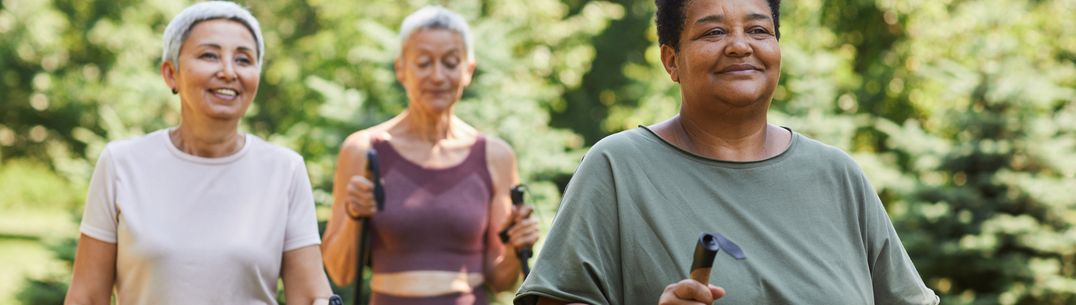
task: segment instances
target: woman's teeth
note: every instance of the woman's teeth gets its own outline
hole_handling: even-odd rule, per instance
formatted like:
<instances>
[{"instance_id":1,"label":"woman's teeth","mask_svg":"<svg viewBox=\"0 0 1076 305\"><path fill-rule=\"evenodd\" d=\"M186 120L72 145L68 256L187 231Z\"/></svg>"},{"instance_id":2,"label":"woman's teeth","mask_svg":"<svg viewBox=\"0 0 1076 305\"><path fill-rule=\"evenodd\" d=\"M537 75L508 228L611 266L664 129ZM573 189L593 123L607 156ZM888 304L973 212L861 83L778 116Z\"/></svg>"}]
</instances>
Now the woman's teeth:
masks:
<instances>
[{"instance_id":1,"label":"woman's teeth","mask_svg":"<svg viewBox=\"0 0 1076 305\"><path fill-rule=\"evenodd\" d=\"M228 89L224 88L226 89L216 89L211 92L213 92L220 95L231 97L237 96L238 94L237 90L232 89Z\"/></svg>"}]
</instances>

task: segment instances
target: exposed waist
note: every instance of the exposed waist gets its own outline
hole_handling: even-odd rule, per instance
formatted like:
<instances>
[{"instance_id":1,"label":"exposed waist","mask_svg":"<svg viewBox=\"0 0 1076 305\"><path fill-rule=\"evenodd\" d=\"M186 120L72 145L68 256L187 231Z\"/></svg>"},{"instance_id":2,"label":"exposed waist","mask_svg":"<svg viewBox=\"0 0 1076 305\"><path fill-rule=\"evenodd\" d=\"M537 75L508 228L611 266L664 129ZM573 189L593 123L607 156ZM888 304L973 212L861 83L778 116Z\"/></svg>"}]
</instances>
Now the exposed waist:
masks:
<instances>
[{"instance_id":1,"label":"exposed waist","mask_svg":"<svg viewBox=\"0 0 1076 305\"><path fill-rule=\"evenodd\" d=\"M379 272L373 274L370 285L372 292L402 297L428 297L462 293L470 294L485 281L482 273L475 272L422 270L424 271L412 271L385 273Z\"/></svg>"}]
</instances>

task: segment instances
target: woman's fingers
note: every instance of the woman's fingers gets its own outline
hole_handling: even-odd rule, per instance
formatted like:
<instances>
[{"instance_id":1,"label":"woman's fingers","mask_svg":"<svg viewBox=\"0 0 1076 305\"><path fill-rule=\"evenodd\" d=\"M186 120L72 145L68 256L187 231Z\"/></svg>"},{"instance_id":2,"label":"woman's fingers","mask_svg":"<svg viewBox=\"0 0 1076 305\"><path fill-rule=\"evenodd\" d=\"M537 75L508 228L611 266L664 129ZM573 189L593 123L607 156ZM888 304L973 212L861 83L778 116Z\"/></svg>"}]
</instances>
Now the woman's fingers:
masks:
<instances>
[{"instance_id":1,"label":"woman's fingers","mask_svg":"<svg viewBox=\"0 0 1076 305\"><path fill-rule=\"evenodd\" d=\"M667 286L660 297L659 304L666 305L677 305L686 304L699 305L710 304L715 300L724 296L725 292L723 288L717 287L712 285L708 286L691 279L686 279L681 281Z\"/></svg>"},{"instance_id":2,"label":"woman's fingers","mask_svg":"<svg viewBox=\"0 0 1076 305\"><path fill-rule=\"evenodd\" d=\"M518 248L527 248L533 246L539 238L539 222L537 218L532 215L517 222L508 230L509 240L509 245Z\"/></svg>"},{"instance_id":3,"label":"woman's fingers","mask_svg":"<svg viewBox=\"0 0 1076 305\"><path fill-rule=\"evenodd\" d=\"M513 222L517 223L522 221L528 218L531 218L533 213L533 206L526 204L518 206L514 206L512 215L513 217Z\"/></svg>"},{"instance_id":4,"label":"woman's fingers","mask_svg":"<svg viewBox=\"0 0 1076 305\"><path fill-rule=\"evenodd\" d=\"M720 287L712 285L707 285L710 290L714 300L720 299L721 298L725 296L726 292L722 287Z\"/></svg>"},{"instance_id":5,"label":"woman's fingers","mask_svg":"<svg viewBox=\"0 0 1076 305\"><path fill-rule=\"evenodd\" d=\"M360 176L354 176L348 181L347 190L347 202L348 214L356 218L369 216L376 213L376 205L373 199L373 185L366 177Z\"/></svg>"},{"instance_id":6,"label":"woman's fingers","mask_svg":"<svg viewBox=\"0 0 1076 305\"><path fill-rule=\"evenodd\" d=\"M348 183L348 189L349 193L353 191L372 191L373 185L371 181L365 177L360 175L352 176Z\"/></svg>"}]
</instances>

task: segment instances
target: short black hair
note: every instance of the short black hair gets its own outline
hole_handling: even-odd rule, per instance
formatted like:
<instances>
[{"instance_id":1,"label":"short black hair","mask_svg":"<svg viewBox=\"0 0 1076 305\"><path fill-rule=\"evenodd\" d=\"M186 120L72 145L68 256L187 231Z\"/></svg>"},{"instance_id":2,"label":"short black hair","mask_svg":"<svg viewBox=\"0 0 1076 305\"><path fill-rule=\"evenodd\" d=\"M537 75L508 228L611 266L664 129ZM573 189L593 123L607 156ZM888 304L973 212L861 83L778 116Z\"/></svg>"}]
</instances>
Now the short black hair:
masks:
<instances>
[{"instance_id":1,"label":"short black hair","mask_svg":"<svg viewBox=\"0 0 1076 305\"><path fill-rule=\"evenodd\" d=\"M680 34L682 33L686 22L686 14L683 10L687 3L695 0L655 0L657 9L656 16L656 21L659 44L671 46L675 50L679 51ZM780 39L779 20L779 16L780 0L766 0L770 8L773 20L776 39Z\"/></svg>"}]
</instances>

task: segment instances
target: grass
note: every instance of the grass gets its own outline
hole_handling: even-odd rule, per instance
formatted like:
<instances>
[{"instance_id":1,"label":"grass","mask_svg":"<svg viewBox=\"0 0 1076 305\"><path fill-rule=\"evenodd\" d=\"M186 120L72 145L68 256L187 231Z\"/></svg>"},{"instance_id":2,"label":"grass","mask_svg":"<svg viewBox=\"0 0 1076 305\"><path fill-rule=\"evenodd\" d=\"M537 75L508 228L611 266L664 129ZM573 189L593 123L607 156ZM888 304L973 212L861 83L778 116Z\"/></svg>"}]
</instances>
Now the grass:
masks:
<instances>
[{"instance_id":1,"label":"grass","mask_svg":"<svg viewBox=\"0 0 1076 305\"><path fill-rule=\"evenodd\" d=\"M8 208L0 212L3 216L0 220L0 263L0 298L0 305L18 304L14 297L23 287L25 278L29 277L42 278L48 276L68 277L69 269L63 262L55 258L52 252L48 249L47 244L60 238L78 236L77 225L66 210L20 209Z\"/></svg>"},{"instance_id":2,"label":"grass","mask_svg":"<svg viewBox=\"0 0 1076 305\"><path fill-rule=\"evenodd\" d=\"M0 305L16 304L15 295L23 286L25 277L39 277L65 275L68 271L64 263L54 258L45 245L38 241L14 239L0 239L0 261L4 262L0 267Z\"/></svg>"}]
</instances>

